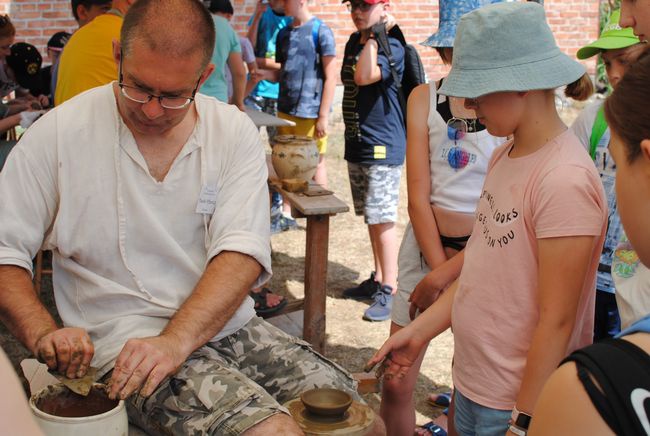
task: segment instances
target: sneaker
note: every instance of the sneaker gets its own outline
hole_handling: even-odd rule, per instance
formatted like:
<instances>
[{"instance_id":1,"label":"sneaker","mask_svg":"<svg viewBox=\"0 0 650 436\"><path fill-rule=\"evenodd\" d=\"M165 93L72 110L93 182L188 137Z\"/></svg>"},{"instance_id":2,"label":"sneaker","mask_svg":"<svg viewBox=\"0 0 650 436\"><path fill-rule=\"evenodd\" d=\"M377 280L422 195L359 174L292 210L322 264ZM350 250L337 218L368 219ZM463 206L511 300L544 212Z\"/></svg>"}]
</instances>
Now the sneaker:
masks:
<instances>
[{"instance_id":1,"label":"sneaker","mask_svg":"<svg viewBox=\"0 0 650 436\"><path fill-rule=\"evenodd\" d=\"M282 216L283 215L280 214L276 215L272 215L271 218L271 223L270 228L271 234L277 234L282 232L283 231L282 224Z\"/></svg>"},{"instance_id":2,"label":"sneaker","mask_svg":"<svg viewBox=\"0 0 650 436\"><path fill-rule=\"evenodd\" d=\"M363 319L370 321L383 321L391 319L392 299L392 287L387 285L383 285L380 290L373 295L374 302L364 313Z\"/></svg>"},{"instance_id":3,"label":"sneaker","mask_svg":"<svg viewBox=\"0 0 650 436\"><path fill-rule=\"evenodd\" d=\"M297 229L299 228L299 226L295 219L280 214L278 215L271 215L271 234L277 234L285 231Z\"/></svg>"},{"instance_id":4,"label":"sneaker","mask_svg":"<svg viewBox=\"0 0 650 436\"><path fill-rule=\"evenodd\" d=\"M283 213L282 212L282 207L283 203L281 195L276 191L273 191L271 195L271 215L275 215Z\"/></svg>"},{"instance_id":5,"label":"sneaker","mask_svg":"<svg viewBox=\"0 0 650 436\"><path fill-rule=\"evenodd\" d=\"M343 292L343 297L347 299L360 300L367 300L372 299L373 295L380 290L381 284L375 280L375 274L376 273L372 272L369 278L360 283L358 286L346 289Z\"/></svg>"},{"instance_id":6,"label":"sneaker","mask_svg":"<svg viewBox=\"0 0 650 436\"><path fill-rule=\"evenodd\" d=\"M283 215L280 218L280 222L282 229L282 231L294 230L299 228L299 226L296 220L291 217L290 217Z\"/></svg>"}]
</instances>

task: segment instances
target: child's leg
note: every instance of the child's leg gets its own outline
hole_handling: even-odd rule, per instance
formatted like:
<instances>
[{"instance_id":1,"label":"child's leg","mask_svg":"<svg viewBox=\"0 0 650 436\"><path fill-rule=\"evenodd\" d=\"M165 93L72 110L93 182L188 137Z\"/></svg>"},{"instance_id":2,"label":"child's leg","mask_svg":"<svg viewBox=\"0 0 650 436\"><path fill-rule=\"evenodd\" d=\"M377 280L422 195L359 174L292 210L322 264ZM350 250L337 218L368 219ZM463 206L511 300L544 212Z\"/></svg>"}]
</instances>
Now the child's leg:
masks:
<instances>
[{"instance_id":1,"label":"child's leg","mask_svg":"<svg viewBox=\"0 0 650 436\"><path fill-rule=\"evenodd\" d=\"M374 277L377 282L381 284L383 279L383 275L380 261L378 251L379 253L379 248L376 242L376 240L373 236L372 230L372 226L368 225L368 230L373 256L375 276Z\"/></svg>"},{"instance_id":2,"label":"child's leg","mask_svg":"<svg viewBox=\"0 0 650 436\"><path fill-rule=\"evenodd\" d=\"M325 159L325 154L319 154L319 161L316 172L313 179L318 184L327 189L327 171Z\"/></svg>"},{"instance_id":3,"label":"child's leg","mask_svg":"<svg viewBox=\"0 0 650 436\"><path fill-rule=\"evenodd\" d=\"M320 138L315 138L317 141L317 145L319 152L319 161L316 172L313 179L314 181L325 188L327 188L328 184L327 179L327 173L326 162L325 158L327 149L328 137L327 135ZM314 137L315 133L315 128L316 120L309 120L313 122L306 136Z\"/></svg>"},{"instance_id":4,"label":"child's leg","mask_svg":"<svg viewBox=\"0 0 650 436\"><path fill-rule=\"evenodd\" d=\"M404 378L400 379L394 378L390 380L384 380L382 388L382 397L380 409L380 415L384 421L388 435L412 435L416 424L415 415L415 405L413 394L423 358L426 351L426 347L424 347L418 358ZM390 334L393 335L403 327L391 322Z\"/></svg>"},{"instance_id":5,"label":"child's leg","mask_svg":"<svg viewBox=\"0 0 650 436\"><path fill-rule=\"evenodd\" d=\"M376 279L383 285L387 285L391 287L394 293L397 288L397 267L398 247L395 224L394 222L384 223L369 225L369 230L375 256L378 263L376 275Z\"/></svg>"},{"instance_id":6,"label":"child's leg","mask_svg":"<svg viewBox=\"0 0 650 436\"><path fill-rule=\"evenodd\" d=\"M366 193L364 214L368 226L376 264L376 278L381 284L390 286L394 293L397 287L397 270L398 244L395 225L399 200L399 190L401 174L401 166L389 165L369 165L368 170L368 189Z\"/></svg>"}]
</instances>

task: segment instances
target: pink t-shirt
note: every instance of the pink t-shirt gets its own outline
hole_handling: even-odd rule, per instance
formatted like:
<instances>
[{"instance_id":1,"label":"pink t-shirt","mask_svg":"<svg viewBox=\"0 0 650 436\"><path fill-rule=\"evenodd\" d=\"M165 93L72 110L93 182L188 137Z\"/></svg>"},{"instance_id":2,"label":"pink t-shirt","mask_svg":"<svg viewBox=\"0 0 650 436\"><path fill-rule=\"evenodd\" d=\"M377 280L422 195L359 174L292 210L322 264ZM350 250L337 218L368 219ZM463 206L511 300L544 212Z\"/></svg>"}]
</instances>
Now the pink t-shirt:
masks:
<instances>
[{"instance_id":1,"label":"pink t-shirt","mask_svg":"<svg viewBox=\"0 0 650 436\"><path fill-rule=\"evenodd\" d=\"M452 310L452 324L455 341L453 375L454 385L465 396L477 403L490 408L508 410L513 409L523 376L527 355L539 317L537 298L538 269L537 240L542 238L597 235L599 240L592 254L587 277L581 294L575 326L566 353L592 343L596 272L606 229L607 206L600 178L589 156L571 131L566 131L532 154L517 159L507 156L513 142L506 143L494 151L478 206L473 232L466 248L464 264ZM559 257L571 253L557 253Z\"/></svg>"}]
</instances>

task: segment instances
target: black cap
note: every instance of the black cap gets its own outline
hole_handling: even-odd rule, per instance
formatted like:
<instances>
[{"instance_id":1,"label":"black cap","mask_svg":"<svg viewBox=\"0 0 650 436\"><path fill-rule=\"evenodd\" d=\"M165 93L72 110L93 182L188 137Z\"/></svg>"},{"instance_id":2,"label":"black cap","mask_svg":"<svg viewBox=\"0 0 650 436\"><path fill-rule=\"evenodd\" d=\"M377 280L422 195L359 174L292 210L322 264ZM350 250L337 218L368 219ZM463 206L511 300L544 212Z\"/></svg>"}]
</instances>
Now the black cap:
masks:
<instances>
[{"instance_id":1,"label":"black cap","mask_svg":"<svg viewBox=\"0 0 650 436\"><path fill-rule=\"evenodd\" d=\"M47 48L57 51L61 51L71 36L71 34L67 32L62 31L56 33L48 40L47 44Z\"/></svg>"},{"instance_id":2,"label":"black cap","mask_svg":"<svg viewBox=\"0 0 650 436\"><path fill-rule=\"evenodd\" d=\"M39 74L42 62L42 58L37 49L32 45L24 42L20 42L11 46L11 54L6 58L6 62L13 72L16 82L22 87L28 89L36 89L41 87L40 74Z\"/></svg>"}]
</instances>

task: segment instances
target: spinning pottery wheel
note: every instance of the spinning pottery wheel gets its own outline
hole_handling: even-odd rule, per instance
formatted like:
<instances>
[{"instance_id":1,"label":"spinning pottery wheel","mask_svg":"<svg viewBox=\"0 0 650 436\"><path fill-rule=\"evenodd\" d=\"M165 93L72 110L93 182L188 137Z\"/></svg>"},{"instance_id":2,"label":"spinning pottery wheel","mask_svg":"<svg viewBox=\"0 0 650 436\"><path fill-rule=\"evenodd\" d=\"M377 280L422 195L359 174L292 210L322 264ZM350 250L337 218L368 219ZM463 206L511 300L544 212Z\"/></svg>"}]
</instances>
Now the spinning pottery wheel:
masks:
<instances>
[{"instance_id":1,"label":"spinning pottery wheel","mask_svg":"<svg viewBox=\"0 0 650 436\"><path fill-rule=\"evenodd\" d=\"M351 406L342 416L336 417L323 417L315 415L307 411L299 397L284 404L289 411L292 417L307 436L328 435L335 435L358 436L365 435L370 428L375 418L375 414L369 406L353 401Z\"/></svg>"}]
</instances>

